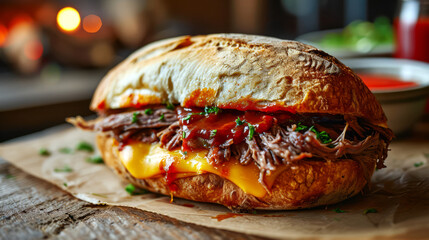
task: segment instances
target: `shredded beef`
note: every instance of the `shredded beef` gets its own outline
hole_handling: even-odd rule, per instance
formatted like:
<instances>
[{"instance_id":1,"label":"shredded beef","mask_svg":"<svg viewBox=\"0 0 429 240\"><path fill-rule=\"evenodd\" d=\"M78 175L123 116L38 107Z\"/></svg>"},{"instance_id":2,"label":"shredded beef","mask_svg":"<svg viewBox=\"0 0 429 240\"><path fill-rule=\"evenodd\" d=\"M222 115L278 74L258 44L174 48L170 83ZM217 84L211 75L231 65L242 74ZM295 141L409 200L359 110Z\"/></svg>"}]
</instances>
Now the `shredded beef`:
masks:
<instances>
[{"instance_id":1,"label":"shredded beef","mask_svg":"<svg viewBox=\"0 0 429 240\"><path fill-rule=\"evenodd\" d=\"M163 147L169 150L172 150L181 146L182 130L180 127L179 121L176 121L171 125L167 128L159 132L158 131L157 137L158 137L161 144L161 147Z\"/></svg>"},{"instance_id":2,"label":"shredded beef","mask_svg":"<svg viewBox=\"0 0 429 240\"><path fill-rule=\"evenodd\" d=\"M335 119L331 122L322 116L303 119L303 121L311 122L319 130L328 132L330 137L337 138L331 142L325 144L318 140L316 134L312 131L296 131L296 125L291 123L287 125L274 124L270 131L259 133L255 133L252 139L246 138L244 142L236 143L231 139L218 146L211 145L211 140L194 139L192 144L199 147L203 146L208 149L207 159L212 163L218 164L233 158L237 159L241 164L246 165L254 161L261 171L260 178L261 183L266 173L275 170L277 166L290 163L308 158L332 161L344 158L354 159L362 164L377 161L377 168L384 167L383 162L387 155L387 148L393 133L388 129L372 125L366 122L362 122L354 117L346 116L343 120ZM127 142L129 139L148 143L159 142L162 147L170 150L179 149L182 145L182 137L183 131L175 111L164 108L153 109L153 114L145 114L144 110L119 113L110 115L94 121L85 122L81 117L70 121L75 125L81 128L109 133L120 142Z\"/></svg>"},{"instance_id":3,"label":"shredded beef","mask_svg":"<svg viewBox=\"0 0 429 240\"><path fill-rule=\"evenodd\" d=\"M164 108L158 108L153 110L152 109L153 113L148 114L143 110L126 112L115 114L110 115L106 117L92 121L87 122L80 118L79 117L72 121L73 124L83 129L90 130L105 132L114 130L123 132L138 129L152 128L153 129L167 127L171 125L177 121L177 115L175 111ZM132 121L135 119L137 121Z\"/></svg>"}]
</instances>

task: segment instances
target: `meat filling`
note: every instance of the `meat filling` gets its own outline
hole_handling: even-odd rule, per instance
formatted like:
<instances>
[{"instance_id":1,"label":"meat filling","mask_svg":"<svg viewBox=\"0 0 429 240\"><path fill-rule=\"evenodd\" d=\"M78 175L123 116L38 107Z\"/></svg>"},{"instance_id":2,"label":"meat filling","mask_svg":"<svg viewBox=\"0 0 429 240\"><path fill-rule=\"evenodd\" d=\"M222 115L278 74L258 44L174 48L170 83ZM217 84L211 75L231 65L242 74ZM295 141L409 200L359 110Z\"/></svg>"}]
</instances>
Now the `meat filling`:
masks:
<instances>
[{"instance_id":1,"label":"meat filling","mask_svg":"<svg viewBox=\"0 0 429 240\"><path fill-rule=\"evenodd\" d=\"M87 122L79 117L71 121L74 125L84 129L108 133L116 139L120 144L125 145L132 141L139 141L147 143L159 142L162 147L169 150L180 149L184 151L199 149L208 149L207 159L213 164L218 164L234 158L244 165L254 162L260 169L260 181L263 182L263 176L271 171L275 170L277 166L307 159L333 161L344 158L353 159L363 164L376 162L378 168L385 167L383 163L387 155L388 144L392 137L392 132L388 129L375 126L354 117L345 116L300 114L283 113L279 114L263 114L259 112L242 112L229 110L209 109L185 109L177 106L175 110L159 106L152 109L122 112L100 117L96 120Z\"/></svg>"}]
</instances>

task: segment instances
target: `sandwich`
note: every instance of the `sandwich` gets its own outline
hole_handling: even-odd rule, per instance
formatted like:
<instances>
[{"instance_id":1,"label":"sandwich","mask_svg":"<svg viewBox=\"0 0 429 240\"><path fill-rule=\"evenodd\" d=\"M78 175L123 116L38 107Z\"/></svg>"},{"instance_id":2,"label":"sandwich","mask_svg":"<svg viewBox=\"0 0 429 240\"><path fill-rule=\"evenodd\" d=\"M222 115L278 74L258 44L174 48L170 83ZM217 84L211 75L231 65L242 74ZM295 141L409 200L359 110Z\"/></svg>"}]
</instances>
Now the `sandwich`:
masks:
<instances>
[{"instance_id":1,"label":"sandwich","mask_svg":"<svg viewBox=\"0 0 429 240\"><path fill-rule=\"evenodd\" d=\"M372 93L352 70L330 55L311 46L296 42L261 36L234 34L218 34L203 36L185 36L159 41L141 48L109 72L103 79L96 90L90 108L98 114L98 118L88 122L79 117L68 120L77 127L97 132L96 141L105 163L124 179L136 186L153 192L196 201L221 204L233 210L268 209L298 209L333 204L358 194L368 184L375 168L383 168L393 133L388 127L384 112Z\"/></svg>"}]
</instances>

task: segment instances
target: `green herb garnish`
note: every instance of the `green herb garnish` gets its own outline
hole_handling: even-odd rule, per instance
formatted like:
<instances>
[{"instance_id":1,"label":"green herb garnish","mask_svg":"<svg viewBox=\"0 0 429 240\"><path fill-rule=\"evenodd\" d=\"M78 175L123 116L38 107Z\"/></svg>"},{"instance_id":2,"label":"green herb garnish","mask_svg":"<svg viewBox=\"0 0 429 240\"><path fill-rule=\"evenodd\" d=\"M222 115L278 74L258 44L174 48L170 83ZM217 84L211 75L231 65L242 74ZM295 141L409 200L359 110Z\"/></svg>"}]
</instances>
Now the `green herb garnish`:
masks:
<instances>
[{"instance_id":1,"label":"green herb garnish","mask_svg":"<svg viewBox=\"0 0 429 240\"><path fill-rule=\"evenodd\" d=\"M139 114L140 116L140 112L134 112L132 118L132 123L137 123L138 119Z\"/></svg>"},{"instance_id":2,"label":"green herb garnish","mask_svg":"<svg viewBox=\"0 0 429 240\"><path fill-rule=\"evenodd\" d=\"M308 130L309 127L308 127L304 125L303 126L301 122L298 122L296 125L295 131L304 131Z\"/></svg>"},{"instance_id":3,"label":"green herb garnish","mask_svg":"<svg viewBox=\"0 0 429 240\"><path fill-rule=\"evenodd\" d=\"M187 151L182 151L182 154L186 156L187 155Z\"/></svg>"},{"instance_id":4,"label":"green herb garnish","mask_svg":"<svg viewBox=\"0 0 429 240\"><path fill-rule=\"evenodd\" d=\"M253 138L254 133L255 129L254 126L249 123L248 122L249 132L249 140L252 140Z\"/></svg>"},{"instance_id":5,"label":"green herb garnish","mask_svg":"<svg viewBox=\"0 0 429 240\"><path fill-rule=\"evenodd\" d=\"M210 139L214 137L215 137L216 133L217 135L217 130L212 130L210 133Z\"/></svg>"},{"instance_id":6,"label":"green herb garnish","mask_svg":"<svg viewBox=\"0 0 429 240\"><path fill-rule=\"evenodd\" d=\"M74 170L71 168L67 165L66 165L62 168L55 168L54 171L57 172L71 172Z\"/></svg>"},{"instance_id":7,"label":"green herb garnish","mask_svg":"<svg viewBox=\"0 0 429 240\"><path fill-rule=\"evenodd\" d=\"M131 183L129 184L125 187L125 191L129 193L131 195L139 195L148 193L148 191L143 189L137 188L132 184Z\"/></svg>"},{"instance_id":8,"label":"green herb garnish","mask_svg":"<svg viewBox=\"0 0 429 240\"><path fill-rule=\"evenodd\" d=\"M148 108L144 110L144 113L147 115L152 115L153 114L153 110L150 108Z\"/></svg>"},{"instance_id":9,"label":"green herb garnish","mask_svg":"<svg viewBox=\"0 0 429 240\"><path fill-rule=\"evenodd\" d=\"M320 132L315 129L313 125L309 130L315 133L317 137L317 139L323 143L323 144L327 144L331 142L332 142L332 140L329 136L325 131Z\"/></svg>"},{"instance_id":10,"label":"green herb garnish","mask_svg":"<svg viewBox=\"0 0 429 240\"><path fill-rule=\"evenodd\" d=\"M414 163L414 167L419 167L425 164L422 162L416 162L418 163Z\"/></svg>"},{"instance_id":11,"label":"green herb garnish","mask_svg":"<svg viewBox=\"0 0 429 240\"><path fill-rule=\"evenodd\" d=\"M165 119L164 113L163 115L162 113L159 119L160 121L164 121Z\"/></svg>"},{"instance_id":12,"label":"green herb garnish","mask_svg":"<svg viewBox=\"0 0 429 240\"><path fill-rule=\"evenodd\" d=\"M166 108L170 110L174 110L175 108L173 104L169 102L167 102L166 107Z\"/></svg>"},{"instance_id":13,"label":"green herb garnish","mask_svg":"<svg viewBox=\"0 0 429 240\"><path fill-rule=\"evenodd\" d=\"M215 106L216 107L205 107L204 112L207 114L215 113L217 115L220 109L219 108Z\"/></svg>"},{"instance_id":14,"label":"green herb garnish","mask_svg":"<svg viewBox=\"0 0 429 240\"><path fill-rule=\"evenodd\" d=\"M295 131L310 131L315 133L317 138L320 142L324 144L328 144L328 143L332 142L332 140L329 136L325 131L320 132L313 126L310 127L303 125L299 121L296 125Z\"/></svg>"},{"instance_id":15,"label":"green herb garnish","mask_svg":"<svg viewBox=\"0 0 429 240\"><path fill-rule=\"evenodd\" d=\"M63 186L68 187L68 185L65 181L63 184Z\"/></svg>"},{"instance_id":16,"label":"green herb garnish","mask_svg":"<svg viewBox=\"0 0 429 240\"><path fill-rule=\"evenodd\" d=\"M182 139L185 139L186 137L186 132L183 131L182 134Z\"/></svg>"},{"instance_id":17,"label":"green herb garnish","mask_svg":"<svg viewBox=\"0 0 429 240\"><path fill-rule=\"evenodd\" d=\"M345 211L339 208L337 208L335 209L331 210L337 213L345 213Z\"/></svg>"},{"instance_id":18,"label":"green herb garnish","mask_svg":"<svg viewBox=\"0 0 429 240\"><path fill-rule=\"evenodd\" d=\"M188 115L187 117L183 118L182 117L182 121L186 121L190 120L190 119L192 115Z\"/></svg>"},{"instance_id":19,"label":"green herb garnish","mask_svg":"<svg viewBox=\"0 0 429 240\"><path fill-rule=\"evenodd\" d=\"M64 148L60 148L58 151L61 153L68 154L72 153L72 149L67 147L62 147Z\"/></svg>"},{"instance_id":20,"label":"green herb garnish","mask_svg":"<svg viewBox=\"0 0 429 240\"><path fill-rule=\"evenodd\" d=\"M51 153L48 149L44 148L42 148L39 150L39 154L43 156L50 156L51 154Z\"/></svg>"},{"instance_id":21,"label":"green herb garnish","mask_svg":"<svg viewBox=\"0 0 429 240\"><path fill-rule=\"evenodd\" d=\"M95 164L99 164L104 163L104 162L101 156L92 156L94 157L90 157L86 158L86 162Z\"/></svg>"},{"instance_id":22,"label":"green herb garnish","mask_svg":"<svg viewBox=\"0 0 429 240\"><path fill-rule=\"evenodd\" d=\"M245 123L247 121L243 120L241 120L238 116L237 119L235 121L237 125L238 126L239 126Z\"/></svg>"},{"instance_id":23,"label":"green herb garnish","mask_svg":"<svg viewBox=\"0 0 429 240\"><path fill-rule=\"evenodd\" d=\"M81 142L77 145L76 150L91 152L95 151L94 150L93 146L91 146L93 145L87 142L83 141Z\"/></svg>"},{"instance_id":24,"label":"green herb garnish","mask_svg":"<svg viewBox=\"0 0 429 240\"><path fill-rule=\"evenodd\" d=\"M373 208L369 208L365 210L364 210L363 214L365 214L365 215L369 213L377 213L378 212L377 209Z\"/></svg>"},{"instance_id":25,"label":"green herb garnish","mask_svg":"<svg viewBox=\"0 0 429 240\"><path fill-rule=\"evenodd\" d=\"M7 174L6 177L6 179L11 179L15 178L15 176L11 174Z\"/></svg>"}]
</instances>

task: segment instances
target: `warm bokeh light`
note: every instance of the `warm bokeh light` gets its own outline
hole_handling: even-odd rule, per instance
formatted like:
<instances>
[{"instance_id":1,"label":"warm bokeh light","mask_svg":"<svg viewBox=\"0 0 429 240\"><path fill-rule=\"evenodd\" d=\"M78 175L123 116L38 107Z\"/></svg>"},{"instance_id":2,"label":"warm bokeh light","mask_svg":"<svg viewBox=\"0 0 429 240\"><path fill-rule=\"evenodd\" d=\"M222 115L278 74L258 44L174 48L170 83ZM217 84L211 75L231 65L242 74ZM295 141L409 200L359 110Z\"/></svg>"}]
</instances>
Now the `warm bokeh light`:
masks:
<instances>
[{"instance_id":1,"label":"warm bokeh light","mask_svg":"<svg viewBox=\"0 0 429 240\"><path fill-rule=\"evenodd\" d=\"M25 56L29 59L33 60L37 60L38 59L42 56L43 52L43 46L39 40L32 40L25 44L24 51Z\"/></svg>"},{"instance_id":2,"label":"warm bokeh light","mask_svg":"<svg viewBox=\"0 0 429 240\"><path fill-rule=\"evenodd\" d=\"M75 9L71 7L65 7L58 12L57 17L57 23L59 27L63 30L68 32L76 30L79 26L81 20L80 17L79 12Z\"/></svg>"},{"instance_id":3,"label":"warm bokeh light","mask_svg":"<svg viewBox=\"0 0 429 240\"><path fill-rule=\"evenodd\" d=\"M9 30L10 30L22 24L33 23L33 19L27 15L25 14L19 14L15 16L14 16L12 20L9 23L9 27L8 25Z\"/></svg>"},{"instance_id":4,"label":"warm bokeh light","mask_svg":"<svg viewBox=\"0 0 429 240\"><path fill-rule=\"evenodd\" d=\"M8 32L6 27L5 26L0 24L0 47L4 46L5 42L6 42Z\"/></svg>"},{"instance_id":5,"label":"warm bokeh light","mask_svg":"<svg viewBox=\"0 0 429 240\"><path fill-rule=\"evenodd\" d=\"M102 23L101 18L96 15L91 15L93 14L86 16L83 20L83 28L86 32L91 33L95 33L99 31L102 25Z\"/></svg>"}]
</instances>

